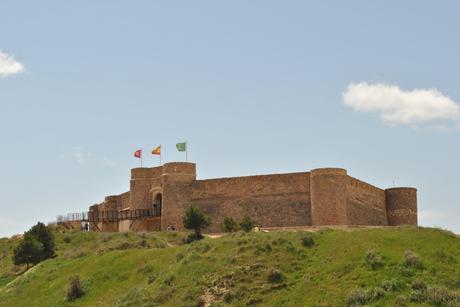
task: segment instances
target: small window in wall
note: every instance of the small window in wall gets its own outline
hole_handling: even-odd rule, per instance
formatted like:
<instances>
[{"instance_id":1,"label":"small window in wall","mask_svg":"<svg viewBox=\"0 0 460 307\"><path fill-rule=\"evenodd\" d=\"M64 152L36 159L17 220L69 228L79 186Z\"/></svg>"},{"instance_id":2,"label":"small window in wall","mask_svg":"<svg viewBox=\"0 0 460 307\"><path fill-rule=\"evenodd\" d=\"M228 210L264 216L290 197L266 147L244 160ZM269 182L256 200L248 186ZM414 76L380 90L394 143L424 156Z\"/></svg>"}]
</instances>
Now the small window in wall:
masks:
<instances>
[{"instance_id":1,"label":"small window in wall","mask_svg":"<svg viewBox=\"0 0 460 307\"><path fill-rule=\"evenodd\" d=\"M153 205L154 212L154 216L160 216L161 214L162 198L162 194L160 193L155 196L155 197Z\"/></svg>"}]
</instances>

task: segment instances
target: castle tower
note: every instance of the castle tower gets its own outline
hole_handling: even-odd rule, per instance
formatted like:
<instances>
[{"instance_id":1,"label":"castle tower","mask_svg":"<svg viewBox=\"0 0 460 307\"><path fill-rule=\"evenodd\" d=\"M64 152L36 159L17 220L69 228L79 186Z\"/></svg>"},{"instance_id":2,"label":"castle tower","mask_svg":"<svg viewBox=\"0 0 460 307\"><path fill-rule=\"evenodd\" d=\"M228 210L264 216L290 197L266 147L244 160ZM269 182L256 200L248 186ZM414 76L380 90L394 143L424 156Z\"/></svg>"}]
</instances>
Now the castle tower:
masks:
<instances>
[{"instance_id":1,"label":"castle tower","mask_svg":"<svg viewBox=\"0 0 460 307\"><path fill-rule=\"evenodd\" d=\"M149 198L149 192L154 181L159 181L161 177L162 171L162 167L144 168L135 168L131 169L131 173L130 190L131 191L129 205L130 203L130 210L141 209L148 209L151 202Z\"/></svg>"},{"instance_id":2,"label":"castle tower","mask_svg":"<svg viewBox=\"0 0 460 307\"><path fill-rule=\"evenodd\" d=\"M346 169L336 168L322 168L313 170L312 170L310 174L311 211L311 222L312 226L327 225L343 225L347 224L347 214L346 210L347 200L347 189L348 177Z\"/></svg>"},{"instance_id":3,"label":"castle tower","mask_svg":"<svg viewBox=\"0 0 460 307\"><path fill-rule=\"evenodd\" d=\"M196 164L187 162L173 162L164 164L162 171L163 171L161 180L162 182L162 191L163 189L162 200L161 229L166 230L168 226L173 226L179 230L183 229L182 224L182 218L185 208L185 204L189 202L189 192L190 186L196 179Z\"/></svg>"},{"instance_id":4,"label":"castle tower","mask_svg":"<svg viewBox=\"0 0 460 307\"><path fill-rule=\"evenodd\" d=\"M407 225L417 225L417 191L415 188L401 187L396 188L385 189L386 201L386 207L387 211L388 223L390 226Z\"/></svg>"}]
</instances>

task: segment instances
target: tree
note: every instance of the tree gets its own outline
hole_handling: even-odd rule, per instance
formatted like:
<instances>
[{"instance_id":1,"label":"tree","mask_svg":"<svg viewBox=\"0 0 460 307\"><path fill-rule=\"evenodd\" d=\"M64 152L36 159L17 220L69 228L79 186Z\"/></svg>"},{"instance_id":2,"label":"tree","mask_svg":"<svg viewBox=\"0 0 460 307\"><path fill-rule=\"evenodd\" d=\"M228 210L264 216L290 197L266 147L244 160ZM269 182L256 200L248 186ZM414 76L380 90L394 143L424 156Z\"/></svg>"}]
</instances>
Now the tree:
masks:
<instances>
[{"instance_id":1,"label":"tree","mask_svg":"<svg viewBox=\"0 0 460 307\"><path fill-rule=\"evenodd\" d=\"M222 231L227 232L234 232L236 231L238 226L236 222L233 218L229 217L225 217L221 225L221 227Z\"/></svg>"},{"instance_id":2,"label":"tree","mask_svg":"<svg viewBox=\"0 0 460 307\"><path fill-rule=\"evenodd\" d=\"M43 259L43 253L44 249L43 244L33 237L29 236L30 237L24 237L22 241L16 247L13 252L13 260L15 265L23 264L27 264L27 269L29 268L29 264L36 264Z\"/></svg>"},{"instance_id":3,"label":"tree","mask_svg":"<svg viewBox=\"0 0 460 307\"><path fill-rule=\"evenodd\" d=\"M242 230L245 230L243 231L248 232L252 230L256 223L254 220L247 216L245 216L240 222L239 224Z\"/></svg>"},{"instance_id":4,"label":"tree","mask_svg":"<svg viewBox=\"0 0 460 307\"><path fill-rule=\"evenodd\" d=\"M193 230L195 233L195 239L202 239L201 231L207 227L211 224L211 218L207 215L200 209L196 207L189 207L186 211L183 220L183 224L186 229Z\"/></svg>"},{"instance_id":5,"label":"tree","mask_svg":"<svg viewBox=\"0 0 460 307\"><path fill-rule=\"evenodd\" d=\"M44 224L40 222L38 222L38 223L25 233L25 237L32 237L39 241L43 246L43 259L47 259L52 257L55 255L54 248L54 237L50 229Z\"/></svg>"}]
</instances>

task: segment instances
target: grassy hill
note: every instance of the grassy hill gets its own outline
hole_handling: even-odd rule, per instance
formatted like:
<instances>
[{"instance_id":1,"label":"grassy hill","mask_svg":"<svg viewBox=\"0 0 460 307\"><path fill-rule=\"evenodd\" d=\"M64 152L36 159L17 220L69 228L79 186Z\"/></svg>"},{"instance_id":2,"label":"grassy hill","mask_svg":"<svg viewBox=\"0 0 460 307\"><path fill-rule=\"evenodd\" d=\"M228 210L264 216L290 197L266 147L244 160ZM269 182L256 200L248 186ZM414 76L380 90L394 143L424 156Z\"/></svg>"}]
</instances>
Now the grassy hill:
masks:
<instances>
[{"instance_id":1,"label":"grassy hill","mask_svg":"<svg viewBox=\"0 0 460 307\"><path fill-rule=\"evenodd\" d=\"M23 273L24 268L14 268L11 260L12 250L18 239L0 239L0 306L188 306L242 306L249 305L272 306L341 306L366 304L372 306L460 306L460 239L449 232L426 228L395 228L391 229L321 230L315 233L299 232L237 233L215 238L208 238L192 244L181 244L184 233L85 233L55 229L58 257L43 262ZM81 277L87 294L69 303L64 299L70 276L77 274ZM314 245L308 247L306 237L313 237Z\"/></svg>"}]
</instances>

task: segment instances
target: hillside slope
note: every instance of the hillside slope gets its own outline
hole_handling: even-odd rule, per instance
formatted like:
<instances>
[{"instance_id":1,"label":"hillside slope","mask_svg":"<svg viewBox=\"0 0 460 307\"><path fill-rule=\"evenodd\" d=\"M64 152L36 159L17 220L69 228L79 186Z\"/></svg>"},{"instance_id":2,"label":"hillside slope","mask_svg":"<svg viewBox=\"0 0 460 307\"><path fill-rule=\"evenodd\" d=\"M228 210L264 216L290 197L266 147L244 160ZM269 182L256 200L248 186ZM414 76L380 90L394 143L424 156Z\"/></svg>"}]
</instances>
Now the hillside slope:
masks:
<instances>
[{"instance_id":1,"label":"hillside slope","mask_svg":"<svg viewBox=\"0 0 460 307\"><path fill-rule=\"evenodd\" d=\"M395 228L391 229L323 230L312 234L304 232L238 233L215 239L208 238L192 244L182 245L183 233L148 233L144 234L126 233L84 233L73 231L56 230L57 257L43 262L26 272L17 276L11 261L11 251L17 240L13 239L0 239L0 306L188 306L240 306L249 305L272 306L340 306L366 304L373 306L429 306L441 304L455 306L460 302L460 239L451 233L436 229L422 228ZM75 274L81 276L86 292L84 296L70 303L66 303L65 296L70 276ZM315 244L310 247L302 245L302 237L311 236ZM413 280L418 280L422 287L415 285ZM428 284L427 291L422 284Z\"/></svg>"}]
</instances>

